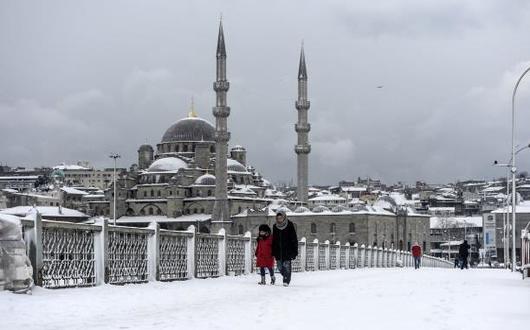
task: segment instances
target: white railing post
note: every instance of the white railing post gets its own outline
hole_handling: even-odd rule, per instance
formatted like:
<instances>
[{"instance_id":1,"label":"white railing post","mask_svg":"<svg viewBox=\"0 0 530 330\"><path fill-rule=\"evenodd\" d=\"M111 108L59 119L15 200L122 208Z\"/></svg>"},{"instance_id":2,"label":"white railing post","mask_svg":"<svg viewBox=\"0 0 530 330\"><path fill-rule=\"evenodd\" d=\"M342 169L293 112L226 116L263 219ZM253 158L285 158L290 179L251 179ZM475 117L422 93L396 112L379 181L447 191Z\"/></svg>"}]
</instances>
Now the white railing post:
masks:
<instances>
[{"instance_id":1,"label":"white railing post","mask_svg":"<svg viewBox=\"0 0 530 330\"><path fill-rule=\"evenodd\" d=\"M196 275L196 260L197 262L196 255L196 229L194 225L190 225L187 229L187 233L188 232L192 234L187 239L187 267L188 273L186 277L190 279L195 277Z\"/></svg>"},{"instance_id":2,"label":"white railing post","mask_svg":"<svg viewBox=\"0 0 530 330\"><path fill-rule=\"evenodd\" d=\"M369 244L366 248L366 250L367 264L366 264L368 268L371 268L372 266L372 248Z\"/></svg>"},{"instance_id":3,"label":"white railing post","mask_svg":"<svg viewBox=\"0 0 530 330\"><path fill-rule=\"evenodd\" d=\"M354 268L357 268L358 264L359 252L358 245L356 242L353 247L354 251L353 249L354 257Z\"/></svg>"},{"instance_id":4,"label":"white railing post","mask_svg":"<svg viewBox=\"0 0 530 330\"><path fill-rule=\"evenodd\" d=\"M361 244L359 253L360 263L360 268L364 268L366 265L366 246L363 244Z\"/></svg>"},{"instance_id":5,"label":"white railing post","mask_svg":"<svg viewBox=\"0 0 530 330\"><path fill-rule=\"evenodd\" d=\"M382 266L383 268L387 268L388 266L388 249L385 247L383 250L383 257Z\"/></svg>"},{"instance_id":6,"label":"white railing post","mask_svg":"<svg viewBox=\"0 0 530 330\"><path fill-rule=\"evenodd\" d=\"M314 265L315 271L321 270L320 267L320 261L319 263L320 256L320 252L319 243L318 239L314 239L313 243L315 244L314 247Z\"/></svg>"},{"instance_id":7,"label":"white railing post","mask_svg":"<svg viewBox=\"0 0 530 330\"><path fill-rule=\"evenodd\" d=\"M345 258L344 265L345 269L350 269L350 254L351 250L350 249L351 247L349 242L348 241L345 245L345 255L344 260Z\"/></svg>"},{"instance_id":8,"label":"white railing post","mask_svg":"<svg viewBox=\"0 0 530 330\"><path fill-rule=\"evenodd\" d=\"M306 267L307 249L307 241L305 237L303 237L300 241L301 245L300 254L299 258L300 258L301 273L302 272L306 271Z\"/></svg>"},{"instance_id":9,"label":"white railing post","mask_svg":"<svg viewBox=\"0 0 530 330\"><path fill-rule=\"evenodd\" d=\"M248 231L243 235L246 239L244 243L245 249L245 259L244 257L245 262L244 267L244 274L250 274L251 272L252 264L254 256L252 249L252 240L251 233L252 232Z\"/></svg>"},{"instance_id":10,"label":"white railing post","mask_svg":"<svg viewBox=\"0 0 530 330\"><path fill-rule=\"evenodd\" d=\"M341 246L340 241L337 241L335 244L336 247L334 252L335 254L335 268L336 270L340 269L340 252ZM330 251L331 253L331 250Z\"/></svg>"},{"instance_id":11,"label":"white railing post","mask_svg":"<svg viewBox=\"0 0 530 330\"><path fill-rule=\"evenodd\" d=\"M383 259L384 255L383 253L384 251L382 247L379 247L378 250L378 266L376 267L383 267L383 262L384 264Z\"/></svg>"},{"instance_id":12,"label":"white railing post","mask_svg":"<svg viewBox=\"0 0 530 330\"><path fill-rule=\"evenodd\" d=\"M153 233L148 237L147 241L148 277L148 281L155 281L159 280L158 269L160 255L159 250L159 234L160 228L159 224L155 222L151 222L147 228L153 229Z\"/></svg>"},{"instance_id":13,"label":"white railing post","mask_svg":"<svg viewBox=\"0 0 530 330\"><path fill-rule=\"evenodd\" d=\"M41 271L43 267L43 236L42 219L41 215L38 211L34 220L34 222L29 250L30 254L30 259L33 269L33 274L34 282L36 286L42 286L42 276Z\"/></svg>"},{"instance_id":14,"label":"white railing post","mask_svg":"<svg viewBox=\"0 0 530 330\"><path fill-rule=\"evenodd\" d=\"M219 239L218 259L219 263L219 276L223 276L226 275L226 252L227 254L226 247L227 243L226 236L226 232L224 228L221 228L217 234L221 236Z\"/></svg>"},{"instance_id":15,"label":"white railing post","mask_svg":"<svg viewBox=\"0 0 530 330\"><path fill-rule=\"evenodd\" d=\"M101 231L96 231L94 234L94 251L95 263L96 285L100 285L105 284L106 280L105 276L108 263L108 255L107 251L108 245L108 219L99 219L95 222L101 226Z\"/></svg>"}]
</instances>

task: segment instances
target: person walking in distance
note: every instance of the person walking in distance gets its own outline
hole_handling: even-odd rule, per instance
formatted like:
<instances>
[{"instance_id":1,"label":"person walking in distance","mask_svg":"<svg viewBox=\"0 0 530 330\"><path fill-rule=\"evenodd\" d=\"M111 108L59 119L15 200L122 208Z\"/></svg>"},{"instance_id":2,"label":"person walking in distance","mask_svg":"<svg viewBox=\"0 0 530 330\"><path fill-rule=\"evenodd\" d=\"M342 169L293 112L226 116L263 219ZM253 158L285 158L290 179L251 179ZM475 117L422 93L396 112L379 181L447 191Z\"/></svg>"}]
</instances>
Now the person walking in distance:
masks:
<instances>
[{"instance_id":1,"label":"person walking in distance","mask_svg":"<svg viewBox=\"0 0 530 330\"><path fill-rule=\"evenodd\" d=\"M421 262L422 250L418 242L415 242L411 249L412 254L414 259L414 263L415 269L419 269L421 265Z\"/></svg>"},{"instance_id":2,"label":"person walking in distance","mask_svg":"<svg viewBox=\"0 0 530 330\"><path fill-rule=\"evenodd\" d=\"M464 240L462 244L459 247L459 253L460 265L460 269L463 270L464 268L468 269L468 259L470 246L467 241L468 240Z\"/></svg>"},{"instance_id":3,"label":"person walking in distance","mask_svg":"<svg viewBox=\"0 0 530 330\"><path fill-rule=\"evenodd\" d=\"M265 277L266 271L267 269L271 278L271 285L274 285L275 281L274 270L274 259L272 255L272 243L271 228L267 224L263 224L259 226L259 234L257 240L257 245L255 253L256 259L256 266L260 268L261 281L257 283L261 285L266 285Z\"/></svg>"},{"instance_id":4,"label":"person walking in distance","mask_svg":"<svg viewBox=\"0 0 530 330\"><path fill-rule=\"evenodd\" d=\"M276 260L278 267L283 278L283 286L289 286L291 279L291 261L297 257L298 253L298 241L296 231L294 225L286 216L285 212L278 212L276 215L276 222L273 226L272 254Z\"/></svg>"}]
</instances>

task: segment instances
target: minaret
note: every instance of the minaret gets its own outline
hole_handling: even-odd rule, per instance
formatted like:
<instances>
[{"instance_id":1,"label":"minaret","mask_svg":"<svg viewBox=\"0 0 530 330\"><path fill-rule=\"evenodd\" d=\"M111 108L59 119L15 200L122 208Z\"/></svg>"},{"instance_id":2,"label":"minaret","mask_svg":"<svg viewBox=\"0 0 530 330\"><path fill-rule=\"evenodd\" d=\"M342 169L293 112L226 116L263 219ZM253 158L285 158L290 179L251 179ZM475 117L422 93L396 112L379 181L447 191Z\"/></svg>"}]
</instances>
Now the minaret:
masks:
<instances>
[{"instance_id":1,"label":"minaret","mask_svg":"<svg viewBox=\"0 0 530 330\"><path fill-rule=\"evenodd\" d=\"M229 221L230 217L227 193L227 164L228 142L230 139L230 134L227 130L227 118L230 113L230 109L227 105L226 95L229 88L229 83L226 79L226 54L223 29L221 20L219 28L216 57L217 58L216 67L216 80L213 85L213 88L216 93L216 105L213 109L213 114L216 119L216 131L215 135L216 149L216 153L215 174L216 178L215 201L212 216L212 221Z\"/></svg>"},{"instance_id":2,"label":"minaret","mask_svg":"<svg viewBox=\"0 0 530 330\"><path fill-rule=\"evenodd\" d=\"M307 98L307 73L305 61L305 57L303 43L302 45L299 64L298 81L298 99L295 104L298 112L298 121L295 125L295 131L297 132L298 142L295 147L295 151L297 155L297 200L307 204L308 199L308 155L311 151L311 147L308 142L308 134L310 130L310 125L308 122L308 115L307 115L310 104Z\"/></svg>"}]
</instances>

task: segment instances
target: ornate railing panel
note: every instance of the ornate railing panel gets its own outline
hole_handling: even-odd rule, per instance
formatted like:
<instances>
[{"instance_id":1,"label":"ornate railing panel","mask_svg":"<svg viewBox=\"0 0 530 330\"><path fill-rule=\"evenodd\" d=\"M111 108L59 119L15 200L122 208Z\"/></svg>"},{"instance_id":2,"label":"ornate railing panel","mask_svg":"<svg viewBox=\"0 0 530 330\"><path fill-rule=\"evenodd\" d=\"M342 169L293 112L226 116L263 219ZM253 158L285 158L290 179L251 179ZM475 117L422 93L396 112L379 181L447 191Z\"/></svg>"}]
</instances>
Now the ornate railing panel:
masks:
<instances>
[{"instance_id":1,"label":"ornate railing panel","mask_svg":"<svg viewBox=\"0 0 530 330\"><path fill-rule=\"evenodd\" d=\"M316 243L307 243L306 246L306 271L315 271L315 265L316 261L315 260L315 250L318 248Z\"/></svg>"},{"instance_id":2,"label":"ornate railing panel","mask_svg":"<svg viewBox=\"0 0 530 330\"><path fill-rule=\"evenodd\" d=\"M318 248L319 250L318 256L319 270L321 270L328 269L328 265L326 265L326 249L327 245L325 244L319 244Z\"/></svg>"},{"instance_id":3,"label":"ornate railing panel","mask_svg":"<svg viewBox=\"0 0 530 330\"><path fill-rule=\"evenodd\" d=\"M340 269L344 269L348 268L348 261L346 258L347 253L346 253L349 248L349 246L341 246L340 249Z\"/></svg>"},{"instance_id":4,"label":"ornate railing panel","mask_svg":"<svg viewBox=\"0 0 530 330\"><path fill-rule=\"evenodd\" d=\"M255 255L255 254L257 247L257 239L253 237L252 240L252 272L258 271L257 270L256 263L257 259Z\"/></svg>"},{"instance_id":5,"label":"ornate railing panel","mask_svg":"<svg viewBox=\"0 0 530 330\"><path fill-rule=\"evenodd\" d=\"M357 268L357 261L355 258L355 253L357 249L356 247L350 247L349 256L349 260L347 261L349 265L349 268L352 269Z\"/></svg>"},{"instance_id":6,"label":"ornate railing panel","mask_svg":"<svg viewBox=\"0 0 530 330\"><path fill-rule=\"evenodd\" d=\"M291 266L292 272L301 272L302 270L301 259L300 261L301 255L301 250L303 245L302 243L298 243L298 255L292 262Z\"/></svg>"},{"instance_id":7,"label":"ornate railing panel","mask_svg":"<svg viewBox=\"0 0 530 330\"><path fill-rule=\"evenodd\" d=\"M337 267L337 252L339 248L340 247L334 244L330 245L329 251L330 251L329 263L330 261L329 269L331 270L335 270Z\"/></svg>"},{"instance_id":8,"label":"ornate railing panel","mask_svg":"<svg viewBox=\"0 0 530 330\"><path fill-rule=\"evenodd\" d=\"M148 267L147 246L149 231L127 228L109 227L108 252L108 283L113 284L139 283L148 281Z\"/></svg>"},{"instance_id":9,"label":"ornate railing panel","mask_svg":"<svg viewBox=\"0 0 530 330\"><path fill-rule=\"evenodd\" d=\"M220 238L214 235L198 234L196 237L197 246L196 247L196 267L197 277L200 278L215 277L220 276L219 271L219 244Z\"/></svg>"},{"instance_id":10,"label":"ornate railing panel","mask_svg":"<svg viewBox=\"0 0 530 330\"><path fill-rule=\"evenodd\" d=\"M188 238L191 234L160 231L159 248L159 280L161 281L182 280L190 277L188 266L188 260L187 256L188 250Z\"/></svg>"},{"instance_id":11,"label":"ornate railing panel","mask_svg":"<svg viewBox=\"0 0 530 330\"><path fill-rule=\"evenodd\" d=\"M41 273L42 279L42 286L46 288L58 288L88 286L92 286L96 284L94 247L94 231L88 230L71 228L43 227L42 236L43 265Z\"/></svg>"},{"instance_id":12,"label":"ornate railing panel","mask_svg":"<svg viewBox=\"0 0 530 330\"><path fill-rule=\"evenodd\" d=\"M244 273L245 269L245 243L249 238L238 237L234 236L228 236L227 239L226 262L226 270L228 274L240 275Z\"/></svg>"}]
</instances>

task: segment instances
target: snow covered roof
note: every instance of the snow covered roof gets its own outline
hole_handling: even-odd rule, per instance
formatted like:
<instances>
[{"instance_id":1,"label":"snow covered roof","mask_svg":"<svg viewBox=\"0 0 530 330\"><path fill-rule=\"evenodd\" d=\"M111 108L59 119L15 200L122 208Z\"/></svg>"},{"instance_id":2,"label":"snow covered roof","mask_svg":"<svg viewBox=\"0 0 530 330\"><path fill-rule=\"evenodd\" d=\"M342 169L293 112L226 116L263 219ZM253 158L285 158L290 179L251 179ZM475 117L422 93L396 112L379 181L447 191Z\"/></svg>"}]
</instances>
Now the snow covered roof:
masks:
<instances>
[{"instance_id":1,"label":"snow covered roof","mask_svg":"<svg viewBox=\"0 0 530 330\"><path fill-rule=\"evenodd\" d=\"M88 215L85 214L76 210L71 209L62 207L61 208L53 206L18 206L1 210L0 209L0 213L14 215L24 217L34 214L38 212L44 217L49 217L88 218Z\"/></svg>"},{"instance_id":2,"label":"snow covered roof","mask_svg":"<svg viewBox=\"0 0 530 330\"><path fill-rule=\"evenodd\" d=\"M329 195L322 195L315 197L309 199L309 201L346 201L346 199L340 196L331 194Z\"/></svg>"},{"instance_id":3,"label":"snow covered roof","mask_svg":"<svg viewBox=\"0 0 530 330\"><path fill-rule=\"evenodd\" d=\"M234 159L228 158L227 161L227 169L229 172L248 173L246 167L236 160Z\"/></svg>"},{"instance_id":4,"label":"snow covered roof","mask_svg":"<svg viewBox=\"0 0 530 330\"><path fill-rule=\"evenodd\" d=\"M494 187L489 187L482 190L482 192L497 192L501 191L505 189L505 187L500 187L496 186Z\"/></svg>"},{"instance_id":5,"label":"snow covered roof","mask_svg":"<svg viewBox=\"0 0 530 330\"><path fill-rule=\"evenodd\" d=\"M214 175L209 174L205 174L200 176L195 180L194 185L209 186L215 186L216 178Z\"/></svg>"},{"instance_id":6,"label":"snow covered roof","mask_svg":"<svg viewBox=\"0 0 530 330\"><path fill-rule=\"evenodd\" d=\"M38 179L38 176L0 176L0 180L34 180Z\"/></svg>"},{"instance_id":7,"label":"snow covered roof","mask_svg":"<svg viewBox=\"0 0 530 330\"><path fill-rule=\"evenodd\" d=\"M161 158L152 163L149 167L147 171L152 173L155 172L177 172L179 169L188 167L187 163L179 158L173 157L167 157L165 158Z\"/></svg>"},{"instance_id":8,"label":"snow covered roof","mask_svg":"<svg viewBox=\"0 0 530 330\"><path fill-rule=\"evenodd\" d=\"M63 163L59 165L53 167L54 170L92 170L89 168L78 165L67 165Z\"/></svg>"},{"instance_id":9,"label":"snow covered roof","mask_svg":"<svg viewBox=\"0 0 530 330\"><path fill-rule=\"evenodd\" d=\"M516 213L530 213L530 201L524 201L516 205L515 209ZM496 214L501 213L505 213L506 211L506 207L503 207L490 212ZM510 212L511 214L512 210L511 206L512 205L508 206L508 212Z\"/></svg>"},{"instance_id":10,"label":"snow covered roof","mask_svg":"<svg viewBox=\"0 0 530 330\"><path fill-rule=\"evenodd\" d=\"M70 187L62 187L61 190L68 194L73 195L87 195L87 192L83 191Z\"/></svg>"},{"instance_id":11,"label":"snow covered roof","mask_svg":"<svg viewBox=\"0 0 530 330\"><path fill-rule=\"evenodd\" d=\"M430 228L453 228L466 227L464 226L471 227L482 227L483 220L481 216L473 216L469 217L449 217L445 218L437 217L430 217Z\"/></svg>"},{"instance_id":12,"label":"snow covered roof","mask_svg":"<svg viewBox=\"0 0 530 330\"><path fill-rule=\"evenodd\" d=\"M352 186L348 186L346 187L341 187L341 190L344 192L363 192L367 190L367 188L365 187Z\"/></svg>"},{"instance_id":13,"label":"snow covered roof","mask_svg":"<svg viewBox=\"0 0 530 330\"><path fill-rule=\"evenodd\" d=\"M146 216L123 216L116 220L117 224L138 223L148 223L155 222L160 223L183 222L188 222L191 224L196 223L197 221L201 222L206 221L211 219L211 214L191 214L189 215L185 215L178 217L174 218L170 218L165 216L152 216L154 215Z\"/></svg>"}]
</instances>

